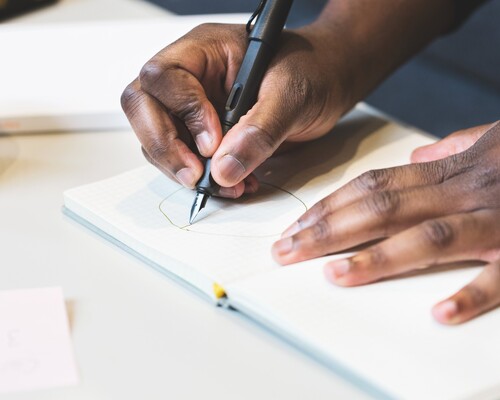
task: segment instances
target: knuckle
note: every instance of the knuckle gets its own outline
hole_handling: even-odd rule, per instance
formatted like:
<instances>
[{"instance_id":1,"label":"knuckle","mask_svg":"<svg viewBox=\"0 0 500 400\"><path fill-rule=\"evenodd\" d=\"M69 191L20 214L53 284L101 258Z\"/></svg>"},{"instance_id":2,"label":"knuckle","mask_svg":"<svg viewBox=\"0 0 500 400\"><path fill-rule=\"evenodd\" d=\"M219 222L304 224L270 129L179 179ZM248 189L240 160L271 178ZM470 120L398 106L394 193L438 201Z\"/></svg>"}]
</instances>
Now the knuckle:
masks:
<instances>
[{"instance_id":1,"label":"knuckle","mask_svg":"<svg viewBox=\"0 0 500 400\"><path fill-rule=\"evenodd\" d=\"M326 216L330 213L330 204L329 199L328 197L323 199L315 205L313 212L315 217L318 218L322 218Z\"/></svg>"},{"instance_id":2,"label":"knuckle","mask_svg":"<svg viewBox=\"0 0 500 400\"><path fill-rule=\"evenodd\" d=\"M423 235L426 241L432 246L438 249L443 249L451 245L455 239L455 234L454 230L452 226L449 222L441 220L431 220L423 223L422 228Z\"/></svg>"},{"instance_id":3,"label":"knuckle","mask_svg":"<svg viewBox=\"0 0 500 400\"><path fill-rule=\"evenodd\" d=\"M472 283L466 286L463 291L465 297L465 301L459 302L458 301L459 307L464 308L467 306L471 308L475 308L483 306L488 304L489 300L488 293L478 286Z\"/></svg>"},{"instance_id":4,"label":"knuckle","mask_svg":"<svg viewBox=\"0 0 500 400\"><path fill-rule=\"evenodd\" d=\"M429 176L434 177L437 183L442 183L453 175L454 172L452 171L451 164L447 158L441 160L425 163L415 164L420 167L422 172Z\"/></svg>"},{"instance_id":5,"label":"knuckle","mask_svg":"<svg viewBox=\"0 0 500 400\"><path fill-rule=\"evenodd\" d=\"M204 111L202 106L200 102L197 97L193 94L192 96L189 96L189 99L182 101L177 102L182 105L176 112L177 116L187 124L190 125L188 128L193 128L192 124L193 125L197 125L203 120L204 116Z\"/></svg>"},{"instance_id":6,"label":"knuckle","mask_svg":"<svg viewBox=\"0 0 500 400\"><path fill-rule=\"evenodd\" d=\"M280 141L279 139L279 135L274 134L271 130L264 127L263 125L252 124L247 126L245 130L246 135L252 137L250 142L257 146L257 151L262 154L267 158L272 155Z\"/></svg>"},{"instance_id":7,"label":"knuckle","mask_svg":"<svg viewBox=\"0 0 500 400\"><path fill-rule=\"evenodd\" d=\"M139 75L139 80L142 87L148 91L152 88L154 88L157 83L161 78L164 72L163 67L156 61L151 60L145 64L142 68Z\"/></svg>"},{"instance_id":8,"label":"knuckle","mask_svg":"<svg viewBox=\"0 0 500 400\"><path fill-rule=\"evenodd\" d=\"M396 192L386 191L382 191L376 193L364 201L369 212L381 218L388 218L399 211L401 202L400 195Z\"/></svg>"},{"instance_id":9,"label":"knuckle","mask_svg":"<svg viewBox=\"0 0 500 400\"><path fill-rule=\"evenodd\" d=\"M367 251L371 265L377 266L378 267L382 267L386 265L387 263L387 257L385 253L381 247L376 245L368 249L367 250Z\"/></svg>"},{"instance_id":10,"label":"knuckle","mask_svg":"<svg viewBox=\"0 0 500 400\"><path fill-rule=\"evenodd\" d=\"M381 191L387 188L389 184L390 180L389 172L386 170L381 169L377 170L371 170L364 173L357 178L355 182L361 190L366 191L372 192Z\"/></svg>"},{"instance_id":11,"label":"knuckle","mask_svg":"<svg viewBox=\"0 0 500 400\"><path fill-rule=\"evenodd\" d=\"M140 92L135 88L134 83L130 83L125 89L122 94L120 99L122 108L125 113L129 116L133 116L136 112L140 105L142 101L142 96Z\"/></svg>"},{"instance_id":12,"label":"knuckle","mask_svg":"<svg viewBox=\"0 0 500 400\"><path fill-rule=\"evenodd\" d=\"M313 226L312 231L312 239L316 242L321 242L325 240L329 237L330 233L330 226L326 220L322 219L323 220L320 220Z\"/></svg>"},{"instance_id":13,"label":"knuckle","mask_svg":"<svg viewBox=\"0 0 500 400\"><path fill-rule=\"evenodd\" d=\"M452 155L436 163L442 168L442 181L448 180L457 176L462 175L472 170L475 166L477 157L476 150L473 145L473 147L466 150L460 153Z\"/></svg>"},{"instance_id":14,"label":"knuckle","mask_svg":"<svg viewBox=\"0 0 500 400\"><path fill-rule=\"evenodd\" d=\"M500 176L498 173L498 165L490 164L486 164L479 167L480 168L476 168L472 177L473 179L468 180L470 190L473 192L484 189L490 188L499 184L500 180Z\"/></svg>"},{"instance_id":15,"label":"knuckle","mask_svg":"<svg viewBox=\"0 0 500 400\"><path fill-rule=\"evenodd\" d=\"M159 162L159 160L163 159L168 150L168 144L163 140L157 138L153 138L148 145L146 151L151 159L155 162Z\"/></svg>"}]
</instances>

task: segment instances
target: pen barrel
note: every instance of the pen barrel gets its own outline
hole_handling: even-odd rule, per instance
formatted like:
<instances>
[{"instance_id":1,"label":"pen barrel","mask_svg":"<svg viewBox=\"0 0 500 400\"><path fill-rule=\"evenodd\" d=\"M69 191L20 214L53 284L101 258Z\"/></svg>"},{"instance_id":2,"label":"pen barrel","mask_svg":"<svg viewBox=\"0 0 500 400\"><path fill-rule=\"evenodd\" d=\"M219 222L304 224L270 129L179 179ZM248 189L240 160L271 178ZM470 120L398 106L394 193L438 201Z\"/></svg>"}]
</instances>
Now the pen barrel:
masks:
<instances>
[{"instance_id":1,"label":"pen barrel","mask_svg":"<svg viewBox=\"0 0 500 400\"><path fill-rule=\"evenodd\" d=\"M282 30L284 26L293 2L293 0L267 0L255 23L249 36L250 39L266 42L269 46L273 47L277 45Z\"/></svg>"},{"instance_id":2,"label":"pen barrel","mask_svg":"<svg viewBox=\"0 0 500 400\"><path fill-rule=\"evenodd\" d=\"M238 122L240 118L248 112L256 102L262 79L266 71L278 45L280 37L282 31L289 13L293 0L266 0L265 4L258 17L249 35L249 40L247 50L225 105L225 112L221 120L224 134L234 125Z\"/></svg>"},{"instance_id":3,"label":"pen barrel","mask_svg":"<svg viewBox=\"0 0 500 400\"><path fill-rule=\"evenodd\" d=\"M226 126L230 127L237 123L241 117L247 113L250 109L255 104L262 79L266 71L274 52L272 48L265 43L255 40L250 40L245 56L226 103L225 110L222 120L223 127Z\"/></svg>"}]
</instances>

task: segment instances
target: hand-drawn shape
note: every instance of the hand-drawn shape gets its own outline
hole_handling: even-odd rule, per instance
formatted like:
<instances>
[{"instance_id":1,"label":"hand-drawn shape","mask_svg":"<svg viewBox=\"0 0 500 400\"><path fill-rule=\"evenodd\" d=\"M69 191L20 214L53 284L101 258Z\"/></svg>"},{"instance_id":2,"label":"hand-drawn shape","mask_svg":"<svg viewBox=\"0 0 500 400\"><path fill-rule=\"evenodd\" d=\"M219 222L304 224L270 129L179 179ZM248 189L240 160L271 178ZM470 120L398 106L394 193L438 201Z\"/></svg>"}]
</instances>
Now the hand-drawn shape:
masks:
<instances>
[{"instance_id":1,"label":"hand-drawn shape","mask_svg":"<svg viewBox=\"0 0 500 400\"><path fill-rule=\"evenodd\" d=\"M255 194L245 195L238 199L226 199L215 197L210 198L205 208L201 211L197 221L193 225L189 225L189 209L193 200L194 192L184 188L176 190L161 201L159 205L159 210L166 218L170 224L179 229L184 231L207 235L258 238L277 236L308 208L305 203L288 191L268 183L261 183L259 191Z\"/></svg>"}]
</instances>

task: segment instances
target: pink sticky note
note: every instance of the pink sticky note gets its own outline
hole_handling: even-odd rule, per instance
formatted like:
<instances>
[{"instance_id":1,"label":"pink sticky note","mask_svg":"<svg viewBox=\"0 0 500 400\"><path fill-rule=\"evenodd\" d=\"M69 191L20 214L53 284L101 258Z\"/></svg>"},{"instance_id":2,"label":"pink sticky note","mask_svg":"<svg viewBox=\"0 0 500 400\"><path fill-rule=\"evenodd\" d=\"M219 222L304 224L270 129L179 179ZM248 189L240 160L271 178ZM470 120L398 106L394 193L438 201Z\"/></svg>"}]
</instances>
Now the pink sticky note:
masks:
<instances>
[{"instance_id":1,"label":"pink sticky note","mask_svg":"<svg viewBox=\"0 0 500 400\"><path fill-rule=\"evenodd\" d=\"M78 383L78 375L69 330L68 320L63 295L61 287L0 291L0 393L31 390L70 385Z\"/></svg>"}]
</instances>

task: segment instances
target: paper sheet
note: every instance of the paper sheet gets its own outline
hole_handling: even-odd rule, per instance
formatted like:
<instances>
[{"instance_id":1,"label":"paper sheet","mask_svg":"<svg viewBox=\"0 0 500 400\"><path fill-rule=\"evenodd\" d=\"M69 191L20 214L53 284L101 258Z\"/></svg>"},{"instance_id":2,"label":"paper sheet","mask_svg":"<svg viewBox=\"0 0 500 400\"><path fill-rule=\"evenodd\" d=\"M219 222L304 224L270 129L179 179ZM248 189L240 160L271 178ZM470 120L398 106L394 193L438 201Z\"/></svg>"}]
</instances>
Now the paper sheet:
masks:
<instances>
[{"instance_id":1,"label":"paper sheet","mask_svg":"<svg viewBox=\"0 0 500 400\"><path fill-rule=\"evenodd\" d=\"M326 260L339 257L334 256L310 261L286 267L230 285L227 290L232 305L260 318L275 326L320 358L332 360L337 363L337 369L347 370L374 385L393 398L412 400L498 399L500 392L500 343L498 339L500 328L500 308L468 323L458 326L443 326L432 318L431 307L468 283L481 271L481 267L444 268L358 287L344 288L328 283L321 273Z\"/></svg>"},{"instance_id":2,"label":"paper sheet","mask_svg":"<svg viewBox=\"0 0 500 400\"><path fill-rule=\"evenodd\" d=\"M68 321L62 290L57 287L47 288L0 291L0 394L5 393L48 388L71 385L78 383L78 377L69 330Z\"/></svg>"}]
</instances>

